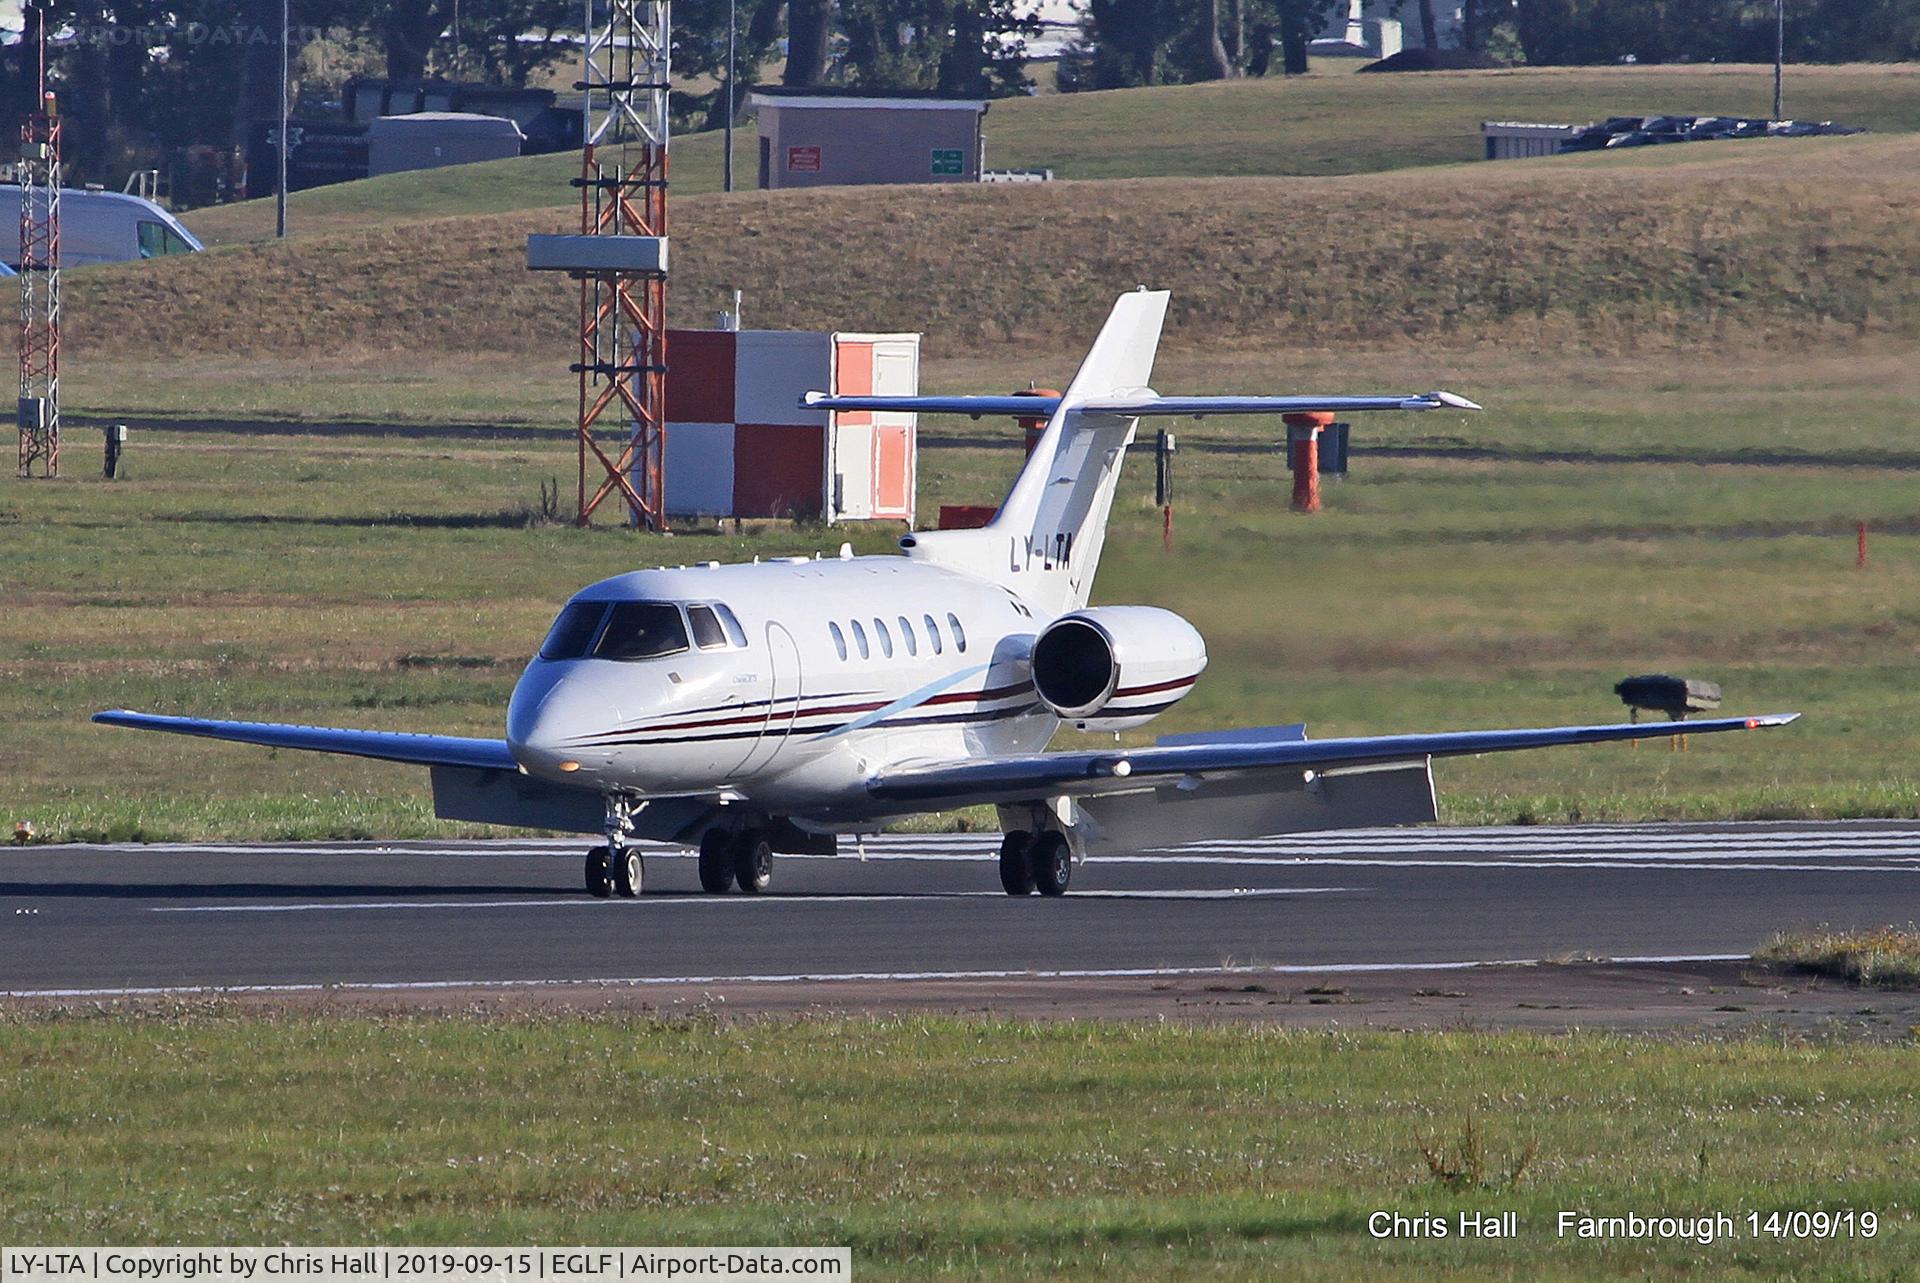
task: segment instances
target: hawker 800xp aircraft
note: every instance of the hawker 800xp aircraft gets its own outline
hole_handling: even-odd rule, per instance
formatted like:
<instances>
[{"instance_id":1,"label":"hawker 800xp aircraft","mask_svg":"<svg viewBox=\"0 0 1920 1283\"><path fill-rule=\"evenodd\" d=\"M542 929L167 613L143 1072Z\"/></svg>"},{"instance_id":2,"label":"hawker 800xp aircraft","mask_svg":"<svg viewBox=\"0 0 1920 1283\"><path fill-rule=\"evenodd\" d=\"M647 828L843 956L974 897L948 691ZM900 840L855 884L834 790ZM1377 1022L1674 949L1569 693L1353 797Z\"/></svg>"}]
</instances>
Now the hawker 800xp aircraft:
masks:
<instances>
[{"instance_id":1,"label":"hawker 800xp aircraft","mask_svg":"<svg viewBox=\"0 0 1920 1283\"><path fill-rule=\"evenodd\" d=\"M1167 736L1151 746L1044 751L1062 725L1104 734L1142 725L1186 695L1207 665L1205 641L1187 620L1155 606L1087 606L1124 455L1141 416L1479 408L1446 392L1411 396L1160 397L1147 387L1169 295L1144 291L1121 296L1067 392L1052 401L1030 397L807 397L815 409L1050 415L1048 426L993 521L982 529L908 533L900 556L805 558L632 572L584 588L566 604L512 694L502 740L101 712L95 721L279 747L348 754L428 767L440 817L605 835L586 857L586 885L595 896L639 894L644 870L635 838L697 846L700 883L709 892L766 890L774 852L832 853L837 835L869 833L910 814L989 802L1004 828L999 877L1009 895L1065 893L1077 860L1102 853L1309 830L1433 821L1432 757L1782 725L1794 716L1309 740L1298 725Z\"/></svg>"}]
</instances>

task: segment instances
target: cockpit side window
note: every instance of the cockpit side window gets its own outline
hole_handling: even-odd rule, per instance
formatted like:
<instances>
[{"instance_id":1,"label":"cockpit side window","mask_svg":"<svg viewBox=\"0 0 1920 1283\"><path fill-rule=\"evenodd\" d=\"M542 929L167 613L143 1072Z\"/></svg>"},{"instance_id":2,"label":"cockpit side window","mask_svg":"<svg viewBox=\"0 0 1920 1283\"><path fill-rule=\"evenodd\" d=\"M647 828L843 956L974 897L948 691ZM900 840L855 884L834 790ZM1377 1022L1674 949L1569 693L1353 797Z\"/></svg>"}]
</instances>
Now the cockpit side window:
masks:
<instances>
[{"instance_id":1,"label":"cockpit side window","mask_svg":"<svg viewBox=\"0 0 1920 1283\"><path fill-rule=\"evenodd\" d=\"M713 608L706 605L688 606L687 615L694 643L701 650L723 649L729 644L726 634Z\"/></svg>"},{"instance_id":2,"label":"cockpit side window","mask_svg":"<svg viewBox=\"0 0 1920 1283\"><path fill-rule=\"evenodd\" d=\"M539 651L540 658L547 660L569 660L584 657L607 611L607 603L603 601L571 602L558 615Z\"/></svg>"},{"instance_id":3,"label":"cockpit side window","mask_svg":"<svg viewBox=\"0 0 1920 1283\"><path fill-rule=\"evenodd\" d=\"M721 603L714 603L713 608L723 625L731 644L738 648L744 648L748 645L745 631L729 607Z\"/></svg>"},{"instance_id":4,"label":"cockpit side window","mask_svg":"<svg viewBox=\"0 0 1920 1283\"><path fill-rule=\"evenodd\" d=\"M618 602L611 607L605 627L592 653L595 658L630 661L654 658L682 652L688 649L688 634L678 606L660 602Z\"/></svg>"}]
</instances>

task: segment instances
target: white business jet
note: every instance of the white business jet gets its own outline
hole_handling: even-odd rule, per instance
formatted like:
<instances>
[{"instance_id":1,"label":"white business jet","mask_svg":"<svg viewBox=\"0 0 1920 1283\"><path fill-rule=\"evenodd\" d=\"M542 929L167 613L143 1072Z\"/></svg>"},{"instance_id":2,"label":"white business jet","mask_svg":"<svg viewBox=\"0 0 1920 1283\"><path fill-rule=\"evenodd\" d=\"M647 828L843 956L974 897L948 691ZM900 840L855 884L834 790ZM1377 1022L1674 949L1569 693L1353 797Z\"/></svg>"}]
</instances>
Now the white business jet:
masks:
<instances>
[{"instance_id":1,"label":"white business jet","mask_svg":"<svg viewBox=\"0 0 1920 1283\"><path fill-rule=\"evenodd\" d=\"M586 887L596 896L640 894L644 874L637 838L697 847L700 885L709 893L766 891L775 852L832 854L838 836L868 834L913 813L992 803L1004 833L998 871L1007 894L1064 894L1077 861L1104 853L1322 829L1415 823L1437 818L1429 762L1436 757L1782 725L1796 715L1312 740L1296 725L1161 737L1154 746L1044 751L1062 725L1103 734L1140 726L1185 696L1208 663L1203 637L1181 616L1152 606L1087 606L1123 458L1141 416L1479 409L1447 392L1407 396L1161 397L1147 387L1169 295L1144 291L1122 295L1067 391L1058 398L806 396L811 408L1050 416L1047 428L993 520L983 528L906 534L900 556L797 558L626 573L586 587L566 604L512 694L503 740L101 712L95 722L428 766L439 817L605 835L586 857Z\"/></svg>"}]
</instances>

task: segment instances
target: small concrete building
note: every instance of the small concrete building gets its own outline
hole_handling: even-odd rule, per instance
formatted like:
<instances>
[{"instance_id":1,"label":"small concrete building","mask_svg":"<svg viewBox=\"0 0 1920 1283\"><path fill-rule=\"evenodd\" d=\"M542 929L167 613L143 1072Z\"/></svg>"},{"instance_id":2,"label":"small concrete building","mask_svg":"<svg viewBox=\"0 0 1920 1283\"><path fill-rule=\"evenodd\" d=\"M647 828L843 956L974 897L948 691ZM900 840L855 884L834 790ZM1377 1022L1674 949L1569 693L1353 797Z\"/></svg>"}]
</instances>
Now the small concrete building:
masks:
<instances>
[{"instance_id":1,"label":"small concrete building","mask_svg":"<svg viewBox=\"0 0 1920 1283\"><path fill-rule=\"evenodd\" d=\"M830 93L765 90L753 93L750 100L757 113L760 142L758 186L762 189L833 185L980 182L983 156L983 120L989 105L983 100L858 96Z\"/></svg>"}]
</instances>

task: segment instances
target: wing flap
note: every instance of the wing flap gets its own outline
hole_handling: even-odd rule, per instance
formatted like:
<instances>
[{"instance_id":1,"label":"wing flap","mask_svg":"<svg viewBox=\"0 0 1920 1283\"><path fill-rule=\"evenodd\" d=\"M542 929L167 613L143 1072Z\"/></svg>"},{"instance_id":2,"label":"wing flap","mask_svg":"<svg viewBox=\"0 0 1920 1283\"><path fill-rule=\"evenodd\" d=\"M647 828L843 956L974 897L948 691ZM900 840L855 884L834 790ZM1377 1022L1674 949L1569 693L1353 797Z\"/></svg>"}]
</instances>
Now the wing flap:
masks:
<instances>
[{"instance_id":1,"label":"wing flap","mask_svg":"<svg viewBox=\"0 0 1920 1283\"><path fill-rule=\"evenodd\" d=\"M868 782L869 793L880 801L952 806L981 801L1017 802L1059 796L1093 796L1138 790L1154 779L1171 776L1207 776L1284 767L1318 770L1399 763L1420 759L1774 727L1792 722L1799 714L1776 714L1759 717L1341 738L1212 742L1076 753L1045 753L945 763L929 763L882 773Z\"/></svg>"},{"instance_id":2,"label":"wing flap","mask_svg":"<svg viewBox=\"0 0 1920 1283\"><path fill-rule=\"evenodd\" d=\"M91 720L99 724L163 732L272 747L358 756L413 765L472 768L518 772L519 766L503 740L283 724L193 718L112 710L96 713Z\"/></svg>"}]
</instances>

